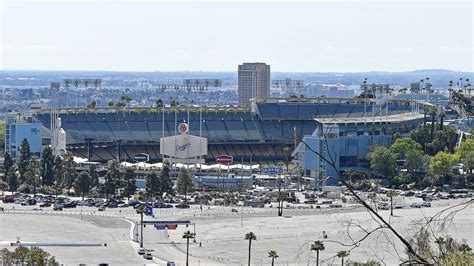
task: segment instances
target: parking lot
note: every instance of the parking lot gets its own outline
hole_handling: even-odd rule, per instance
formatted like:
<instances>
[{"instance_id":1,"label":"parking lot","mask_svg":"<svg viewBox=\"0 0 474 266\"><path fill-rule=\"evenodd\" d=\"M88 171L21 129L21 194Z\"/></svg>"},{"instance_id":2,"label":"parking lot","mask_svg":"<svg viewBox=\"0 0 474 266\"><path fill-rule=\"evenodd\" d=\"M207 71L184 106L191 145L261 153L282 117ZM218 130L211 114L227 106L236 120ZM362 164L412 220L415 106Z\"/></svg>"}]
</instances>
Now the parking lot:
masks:
<instances>
[{"instance_id":1,"label":"parking lot","mask_svg":"<svg viewBox=\"0 0 474 266\"><path fill-rule=\"evenodd\" d=\"M293 203L285 203L283 217L277 217L275 207L267 203L265 208L258 208L235 206L192 205L187 209L169 208L153 208L153 217L146 216L145 220L160 220L189 219L193 222L187 229L196 232L196 242L190 245L190 265L219 265L240 264L246 261L248 244L243 238L246 232L253 231L258 239L253 246L253 264L266 266L269 262L267 256L268 250L275 249L281 257L275 262L292 265L304 265L314 263L314 255L309 252L308 246L311 241L322 239L324 230L327 237L326 250L321 254L326 263L330 263L336 252L345 248L331 240L348 241L345 222L349 220L368 226L373 225L373 221L362 207L349 201L342 203L341 199L333 202L341 202L341 208L333 208L321 198L315 204ZM40 202L35 205L8 204L0 203L5 212L0 212L0 241L5 248L19 237L21 242L66 243L87 244L94 243L107 243L106 247L44 247L62 263L71 264L84 263L93 264L105 262L115 265L137 265L152 262L163 265L168 261L173 261L180 265L184 265L186 246L182 236L187 227L181 225L175 230L157 230L151 226L145 228L144 241L146 249L151 249L154 257L153 261L148 261L137 254L138 244L131 239L137 239L133 225L139 221L139 216L133 207L109 208L99 211L99 207L79 206L54 211L53 206L39 208ZM403 208L394 210L395 217L389 217L390 210L378 211L406 236L413 233L410 229L414 221L428 217L447 207L469 200L469 198L449 199L440 199L434 198L427 201L415 196L403 197ZM367 239L362 245L351 252L350 260L382 259L389 264L399 262L400 258L394 251L394 246L403 254L403 246L388 233L385 235ZM448 234L460 240L465 239L470 246L474 245L474 209L471 205L456 216L456 227L449 228ZM381 202L390 202L386 195L380 195L378 200L370 203L375 207ZM362 236L361 230L355 230L350 232L355 239ZM425 202L430 202L431 207L420 206ZM421 207L409 207L415 203ZM296 196L304 199L303 193Z\"/></svg>"}]
</instances>

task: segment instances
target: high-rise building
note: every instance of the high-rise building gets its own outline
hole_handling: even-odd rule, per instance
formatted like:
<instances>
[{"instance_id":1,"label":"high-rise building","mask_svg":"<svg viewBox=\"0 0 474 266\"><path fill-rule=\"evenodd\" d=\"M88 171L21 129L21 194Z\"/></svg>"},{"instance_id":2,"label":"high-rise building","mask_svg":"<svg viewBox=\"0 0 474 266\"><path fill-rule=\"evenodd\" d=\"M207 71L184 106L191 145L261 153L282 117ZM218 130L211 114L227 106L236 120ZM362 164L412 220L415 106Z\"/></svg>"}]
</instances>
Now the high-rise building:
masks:
<instances>
[{"instance_id":1,"label":"high-rise building","mask_svg":"<svg viewBox=\"0 0 474 266\"><path fill-rule=\"evenodd\" d=\"M238 66L238 101L239 105L245 105L250 103L250 99L264 99L270 97L270 65L263 63L244 63Z\"/></svg>"}]
</instances>

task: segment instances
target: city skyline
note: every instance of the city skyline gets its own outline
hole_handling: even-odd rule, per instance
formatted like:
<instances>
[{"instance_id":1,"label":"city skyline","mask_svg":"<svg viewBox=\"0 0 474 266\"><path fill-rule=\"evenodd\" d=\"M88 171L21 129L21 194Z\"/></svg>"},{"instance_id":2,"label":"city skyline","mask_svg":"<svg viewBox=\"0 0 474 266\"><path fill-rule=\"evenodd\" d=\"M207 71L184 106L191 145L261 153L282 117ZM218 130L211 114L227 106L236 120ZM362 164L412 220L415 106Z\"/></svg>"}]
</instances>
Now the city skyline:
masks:
<instances>
[{"instance_id":1,"label":"city skyline","mask_svg":"<svg viewBox=\"0 0 474 266\"><path fill-rule=\"evenodd\" d=\"M383 71L395 72L422 69L447 69L457 71L473 71L472 3L468 1L428 3L424 1L409 3L359 1L355 3L341 2L300 2L296 3L261 1L256 3L244 2L180 2L154 1L134 2L87 1L79 3L75 1L43 1L39 2L6 0L1 5L2 23L0 68L4 70L59 70L164 71L237 71L237 66L243 62L264 62L271 65L274 72L350 72Z\"/></svg>"}]
</instances>

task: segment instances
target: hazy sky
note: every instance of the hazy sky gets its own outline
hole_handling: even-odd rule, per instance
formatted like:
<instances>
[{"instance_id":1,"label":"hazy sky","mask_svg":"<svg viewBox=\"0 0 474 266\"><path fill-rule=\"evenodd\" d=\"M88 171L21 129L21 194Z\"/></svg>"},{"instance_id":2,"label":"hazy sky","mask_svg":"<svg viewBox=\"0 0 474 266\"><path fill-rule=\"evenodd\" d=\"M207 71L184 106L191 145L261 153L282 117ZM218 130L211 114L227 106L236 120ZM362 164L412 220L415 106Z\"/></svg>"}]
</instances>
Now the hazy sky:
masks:
<instances>
[{"instance_id":1,"label":"hazy sky","mask_svg":"<svg viewBox=\"0 0 474 266\"><path fill-rule=\"evenodd\" d=\"M473 1L421 1L417 2L341 1L314 2L274 1L212 2L192 1L113 1L109 0L85 1L0 0L1 32L0 69L50 70L94 70L169 71L180 70L235 71L242 62L265 62L271 65L273 71L315 72L338 71L401 71L428 68L439 68L463 71L474 71L473 9Z\"/></svg>"}]
</instances>

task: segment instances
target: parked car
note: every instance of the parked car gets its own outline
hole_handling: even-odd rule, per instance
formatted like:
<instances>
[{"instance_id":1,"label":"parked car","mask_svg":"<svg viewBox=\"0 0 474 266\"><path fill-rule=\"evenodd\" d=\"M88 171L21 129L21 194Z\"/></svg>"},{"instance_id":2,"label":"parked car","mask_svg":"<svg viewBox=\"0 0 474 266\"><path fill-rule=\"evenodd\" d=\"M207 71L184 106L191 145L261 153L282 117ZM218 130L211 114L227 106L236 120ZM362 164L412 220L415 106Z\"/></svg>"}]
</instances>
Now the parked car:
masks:
<instances>
[{"instance_id":1,"label":"parked car","mask_svg":"<svg viewBox=\"0 0 474 266\"><path fill-rule=\"evenodd\" d=\"M3 202L6 203L14 203L15 201L15 195L11 194L12 195L5 195L3 198Z\"/></svg>"},{"instance_id":2,"label":"parked car","mask_svg":"<svg viewBox=\"0 0 474 266\"><path fill-rule=\"evenodd\" d=\"M98 206L98 211L105 211L105 207L104 206L100 206L99 208Z\"/></svg>"},{"instance_id":3,"label":"parked car","mask_svg":"<svg viewBox=\"0 0 474 266\"><path fill-rule=\"evenodd\" d=\"M45 202L42 203L38 206L42 208L46 207L50 207L51 205L51 203L46 201L47 202Z\"/></svg>"},{"instance_id":4,"label":"parked car","mask_svg":"<svg viewBox=\"0 0 474 266\"><path fill-rule=\"evenodd\" d=\"M153 205L154 208L173 208L173 205L160 202L154 202Z\"/></svg>"},{"instance_id":5,"label":"parked car","mask_svg":"<svg viewBox=\"0 0 474 266\"><path fill-rule=\"evenodd\" d=\"M139 201L132 199L128 201L128 205L130 206L134 206L140 203Z\"/></svg>"},{"instance_id":6,"label":"parked car","mask_svg":"<svg viewBox=\"0 0 474 266\"><path fill-rule=\"evenodd\" d=\"M421 204L417 203L412 203L410 206L410 207L415 208L421 208Z\"/></svg>"},{"instance_id":7,"label":"parked car","mask_svg":"<svg viewBox=\"0 0 474 266\"><path fill-rule=\"evenodd\" d=\"M167 266L176 266L175 262L167 262Z\"/></svg>"},{"instance_id":8,"label":"parked car","mask_svg":"<svg viewBox=\"0 0 474 266\"><path fill-rule=\"evenodd\" d=\"M390 204L383 202L385 203L379 203L378 205L378 209L383 210L389 210L390 208Z\"/></svg>"},{"instance_id":9,"label":"parked car","mask_svg":"<svg viewBox=\"0 0 474 266\"><path fill-rule=\"evenodd\" d=\"M431 207L431 203L429 202L424 202L420 205L423 207Z\"/></svg>"},{"instance_id":10,"label":"parked car","mask_svg":"<svg viewBox=\"0 0 474 266\"><path fill-rule=\"evenodd\" d=\"M139 248L138 253L140 255L144 255L146 253L146 249L144 248Z\"/></svg>"},{"instance_id":11,"label":"parked car","mask_svg":"<svg viewBox=\"0 0 474 266\"><path fill-rule=\"evenodd\" d=\"M183 202L184 203L181 203L175 206L177 208L189 208L191 207L187 204Z\"/></svg>"},{"instance_id":12,"label":"parked car","mask_svg":"<svg viewBox=\"0 0 474 266\"><path fill-rule=\"evenodd\" d=\"M64 208L76 208L77 206L77 201L66 201L63 205Z\"/></svg>"},{"instance_id":13,"label":"parked car","mask_svg":"<svg viewBox=\"0 0 474 266\"><path fill-rule=\"evenodd\" d=\"M110 201L106 203L105 206L109 208L118 208L118 206L117 202L113 201Z\"/></svg>"},{"instance_id":14,"label":"parked car","mask_svg":"<svg viewBox=\"0 0 474 266\"><path fill-rule=\"evenodd\" d=\"M153 255L149 252L148 252L144 254L143 257L148 260L152 260L153 259Z\"/></svg>"},{"instance_id":15,"label":"parked car","mask_svg":"<svg viewBox=\"0 0 474 266\"><path fill-rule=\"evenodd\" d=\"M62 211L63 209L63 205L61 204L55 203L53 206L53 210L56 211Z\"/></svg>"}]
</instances>

